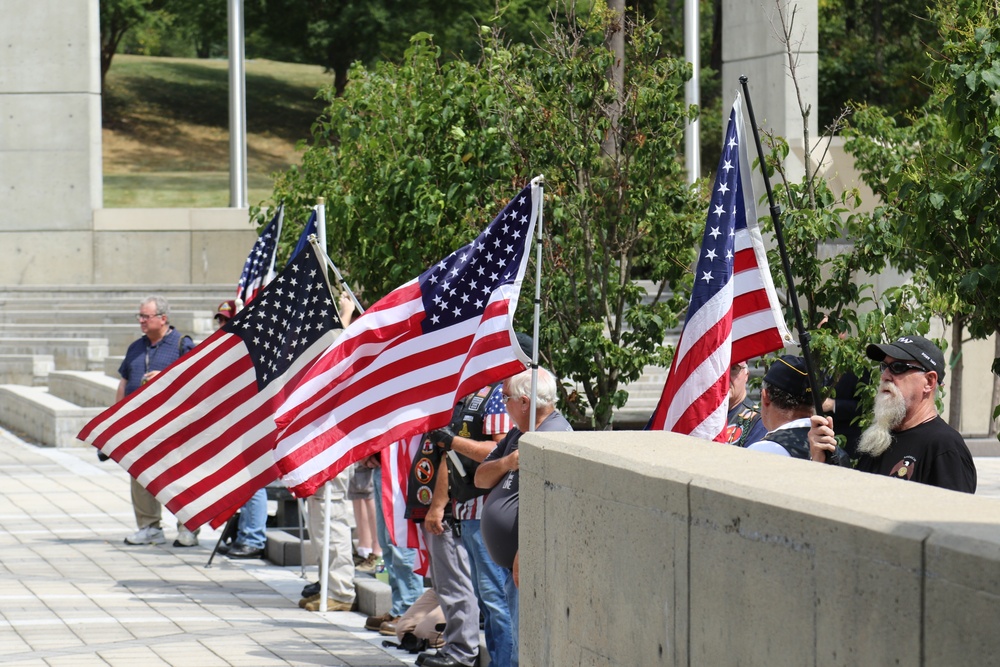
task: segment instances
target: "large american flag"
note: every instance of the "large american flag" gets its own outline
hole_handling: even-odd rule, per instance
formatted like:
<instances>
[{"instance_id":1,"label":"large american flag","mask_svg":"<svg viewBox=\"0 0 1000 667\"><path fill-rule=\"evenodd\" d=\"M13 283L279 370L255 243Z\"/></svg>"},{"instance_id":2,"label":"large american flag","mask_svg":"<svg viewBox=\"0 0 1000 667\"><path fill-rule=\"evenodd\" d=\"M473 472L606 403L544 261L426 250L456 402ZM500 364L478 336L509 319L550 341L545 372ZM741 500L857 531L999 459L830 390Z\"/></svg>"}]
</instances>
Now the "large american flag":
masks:
<instances>
[{"instance_id":1,"label":"large american flag","mask_svg":"<svg viewBox=\"0 0 1000 667\"><path fill-rule=\"evenodd\" d=\"M447 424L458 399L486 385L522 371L528 362L514 337L513 316L528 258L527 252L539 207L542 186L531 184L515 197L476 239L430 267L417 278L397 288L356 319L311 370L276 416L281 433L275 456L286 486L302 498L348 465L394 442Z\"/></svg>"},{"instance_id":2,"label":"large american flag","mask_svg":"<svg viewBox=\"0 0 1000 667\"><path fill-rule=\"evenodd\" d=\"M774 289L759 228L743 119L741 98L737 96L731 112L700 251L690 306L661 398L649 426L717 441L722 437L727 421L730 365L782 348L790 339Z\"/></svg>"},{"instance_id":3,"label":"large american flag","mask_svg":"<svg viewBox=\"0 0 1000 667\"><path fill-rule=\"evenodd\" d=\"M244 305L248 304L264 286L268 284L275 276L274 266L278 240L280 236L284 212L284 206L280 205L275 215L259 236L245 262L237 289L237 298Z\"/></svg>"},{"instance_id":4,"label":"large american flag","mask_svg":"<svg viewBox=\"0 0 1000 667\"><path fill-rule=\"evenodd\" d=\"M316 249L311 247L297 256L251 303L215 333L144 386L88 423L78 436L118 462L191 530L207 522L217 527L247 501L254 492L279 476L272 457L277 433L272 416L315 359L332 344L340 323Z\"/></svg>"}]
</instances>

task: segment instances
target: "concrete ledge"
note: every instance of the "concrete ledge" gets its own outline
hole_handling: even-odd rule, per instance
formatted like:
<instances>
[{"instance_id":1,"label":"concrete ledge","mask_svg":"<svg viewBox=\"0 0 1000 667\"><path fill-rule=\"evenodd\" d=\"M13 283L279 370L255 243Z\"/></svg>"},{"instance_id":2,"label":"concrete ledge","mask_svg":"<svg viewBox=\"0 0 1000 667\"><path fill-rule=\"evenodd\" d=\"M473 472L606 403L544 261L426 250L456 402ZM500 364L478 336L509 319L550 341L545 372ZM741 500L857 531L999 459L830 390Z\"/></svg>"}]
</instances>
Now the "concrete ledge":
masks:
<instances>
[{"instance_id":1,"label":"concrete ledge","mask_svg":"<svg viewBox=\"0 0 1000 667\"><path fill-rule=\"evenodd\" d=\"M86 423L101 412L104 408L83 408L51 395L45 388L10 385L0 385L0 424L17 434L24 439L45 446L65 447L86 446L75 437Z\"/></svg>"},{"instance_id":2,"label":"concrete ledge","mask_svg":"<svg viewBox=\"0 0 1000 667\"><path fill-rule=\"evenodd\" d=\"M114 403L119 382L99 371L54 371L48 374L48 386L50 395L64 400L81 407L100 408L107 408Z\"/></svg>"},{"instance_id":3,"label":"concrete ledge","mask_svg":"<svg viewBox=\"0 0 1000 667\"><path fill-rule=\"evenodd\" d=\"M992 663L1000 651L994 620L1000 616L1000 510L998 501L809 462L782 458L663 432L526 433L520 444L520 651L525 665L714 665L739 663L751 665L848 665L869 664L948 665Z\"/></svg>"},{"instance_id":4,"label":"concrete ledge","mask_svg":"<svg viewBox=\"0 0 1000 667\"><path fill-rule=\"evenodd\" d=\"M0 384L17 384L31 386L45 386L47 382L47 376L55 367L53 355L37 354L14 355L0 354Z\"/></svg>"},{"instance_id":5,"label":"concrete ledge","mask_svg":"<svg viewBox=\"0 0 1000 667\"><path fill-rule=\"evenodd\" d=\"M391 591L389 585L368 574L356 574L354 581L358 610L362 613L373 616L388 613L392 608ZM282 530L270 529L267 532L267 540L265 550L265 557L274 564L284 566L300 566L302 562L299 539L297 535ZM307 564L314 564L317 560L307 537L303 545Z\"/></svg>"}]
</instances>

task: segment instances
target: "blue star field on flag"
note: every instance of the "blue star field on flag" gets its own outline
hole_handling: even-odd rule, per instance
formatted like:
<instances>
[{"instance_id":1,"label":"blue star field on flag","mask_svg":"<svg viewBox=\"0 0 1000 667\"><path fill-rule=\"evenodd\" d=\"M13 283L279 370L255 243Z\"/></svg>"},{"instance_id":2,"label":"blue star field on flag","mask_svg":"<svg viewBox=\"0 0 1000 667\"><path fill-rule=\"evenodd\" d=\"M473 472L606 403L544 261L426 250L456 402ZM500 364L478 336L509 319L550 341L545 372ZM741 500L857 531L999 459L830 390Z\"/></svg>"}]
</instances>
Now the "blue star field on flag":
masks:
<instances>
[{"instance_id":1,"label":"blue star field on flag","mask_svg":"<svg viewBox=\"0 0 1000 667\"><path fill-rule=\"evenodd\" d=\"M258 391L262 389L288 369L299 355L326 332L342 326L333 303L329 288L315 252L310 248L291 259L287 267L249 304L222 328L240 337L248 349L256 371Z\"/></svg>"},{"instance_id":2,"label":"blue star field on flag","mask_svg":"<svg viewBox=\"0 0 1000 667\"><path fill-rule=\"evenodd\" d=\"M267 282L272 265L272 258L276 250L283 212L283 207L279 206L277 213L259 236L245 262L241 276L238 283L237 298L241 299L245 305L250 303L260 290Z\"/></svg>"},{"instance_id":3,"label":"blue star field on flag","mask_svg":"<svg viewBox=\"0 0 1000 667\"><path fill-rule=\"evenodd\" d=\"M736 229L746 228L746 213L744 209L741 189L739 150L734 111L731 115L711 199L706 227L702 242L688 314L688 318L732 279L734 260Z\"/></svg>"},{"instance_id":4,"label":"blue star field on flag","mask_svg":"<svg viewBox=\"0 0 1000 667\"><path fill-rule=\"evenodd\" d=\"M527 244L526 236L531 216L530 184L508 204L486 229L473 241L426 270L418 279L420 285L426 317L421 325L424 333L439 330L482 315L492 293L503 284L513 283Z\"/></svg>"}]
</instances>

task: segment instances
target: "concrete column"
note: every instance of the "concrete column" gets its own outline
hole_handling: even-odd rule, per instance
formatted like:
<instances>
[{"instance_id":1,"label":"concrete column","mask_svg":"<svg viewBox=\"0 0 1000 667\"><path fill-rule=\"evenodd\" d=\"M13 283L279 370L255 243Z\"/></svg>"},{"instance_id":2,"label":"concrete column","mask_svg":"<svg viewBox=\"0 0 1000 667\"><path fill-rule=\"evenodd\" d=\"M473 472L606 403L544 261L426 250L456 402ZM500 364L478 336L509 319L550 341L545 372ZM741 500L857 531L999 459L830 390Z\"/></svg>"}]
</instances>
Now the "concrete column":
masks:
<instances>
[{"instance_id":1,"label":"concrete column","mask_svg":"<svg viewBox=\"0 0 1000 667\"><path fill-rule=\"evenodd\" d=\"M789 60L781 38L781 22L778 12L780 4L788 21L794 16L792 42L796 62L799 93L803 104L813 109L807 125L811 144L818 138L817 129L818 39L817 34L817 0L762 0L758 2L743 0L723 0L723 53L722 82L723 108L727 109L739 88L739 75L749 76L749 87L757 122L763 128L787 139L795 159L790 156L788 167L793 178L798 178L803 174L801 160L804 132L796 86L789 74ZM724 113L723 125L729 117Z\"/></svg>"},{"instance_id":2,"label":"concrete column","mask_svg":"<svg viewBox=\"0 0 1000 667\"><path fill-rule=\"evenodd\" d=\"M102 205L101 116L98 0L0 0L0 121L0 230L6 274L20 282L89 281L92 267L90 240L93 209ZM57 235L42 236L33 232L63 232Z\"/></svg>"}]
</instances>

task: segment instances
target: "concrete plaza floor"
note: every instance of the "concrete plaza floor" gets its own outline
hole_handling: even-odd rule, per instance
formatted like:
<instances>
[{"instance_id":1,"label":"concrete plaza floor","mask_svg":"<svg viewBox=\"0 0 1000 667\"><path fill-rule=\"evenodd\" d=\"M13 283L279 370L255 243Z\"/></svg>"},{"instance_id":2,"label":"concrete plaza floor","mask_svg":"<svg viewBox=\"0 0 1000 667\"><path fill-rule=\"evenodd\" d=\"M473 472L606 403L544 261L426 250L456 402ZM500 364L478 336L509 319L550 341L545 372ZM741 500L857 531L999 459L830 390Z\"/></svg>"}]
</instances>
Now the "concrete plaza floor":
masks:
<instances>
[{"instance_id":1,"label":"concrete plaza floor","mask_svg":"<svg viewBox=\"0 0 1000 667\"><path fill-rule=\"evenodd\" d=\"M113 461L99 463L92 448L50 449L24 443L6 431L0 430L0 665L85 667L101 665L156 667L323 665L371 667L413 664L415 655L380 645L387 638L364 630L365 615L355 612L310 613L297 607L300 591L307 582L300 567L279 567L262 560L236 561L217 556L209 569L204 566L220 533L202 529L198 548L172 548L175 531L172 521L163 521L168 543L162 546L126 546L122 539L135 530L127 473ZM315 566L307 569L308 580L317 580Z\"/></svg>"},{"instance_id":2,"label":"concrete plaza floor","mask_svg":"<svg viewBox=\"0 0 1000 667\"><path fill-rule=\"evenodd\" d=\"M167 546L125 546L123 538L135 530L127 474L113 462L98 463L93 448L51 449L27 444L0 428L0 665L86 667L100 665L155 667L318 665L375 667L413 664L416 656L380 645L385 638L363 629L364 615L354 612L309 613L296 607L300 592L306 581L317 579L314 566L303 579L301 567L281 567L262 561L232 561L218 556L210 568L204 567L219 532L202 529L201 547L173 548L174 527L166 522ZM977 457L980 495L1000 498L1000 457ZM991 443L982 443L987 450L997 450Z\"/></svg>"}]
</instances>

